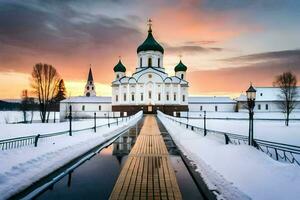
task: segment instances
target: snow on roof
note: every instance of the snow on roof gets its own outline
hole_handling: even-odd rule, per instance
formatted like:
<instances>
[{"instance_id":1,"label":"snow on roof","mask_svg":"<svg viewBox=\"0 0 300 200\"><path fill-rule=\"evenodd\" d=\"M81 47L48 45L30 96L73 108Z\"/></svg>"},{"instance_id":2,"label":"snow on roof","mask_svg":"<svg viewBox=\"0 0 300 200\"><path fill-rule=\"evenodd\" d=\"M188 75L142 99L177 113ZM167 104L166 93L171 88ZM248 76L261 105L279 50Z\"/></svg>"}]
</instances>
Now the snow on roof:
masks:
<instances>
[{"instance_id":1,"label":"snow on roof","mask_svg":"<svg viewBox=\"0 0 300 200\"><path fill-rule=\"evenodd\" d=\"M91 97L83 96L79 96L75 97L71 97L61 101L61 103L111 103L111 97L105 96L89 96Z\"/></svg>"},{"instance_id":2,"label":"snow on roof","mask_svg":"<svg viewBox=\"0 0 300 200\"><path fill-rule=\"evenodd\" d=\"M229 97L215 96L214 96L192 96L188 98L188 102L191 103L234 103L237 102Z\"/></svg>"},{"instance_id":3,"label":"snow on roof","mask_svg":"<svg viewBox=\"0 0 300 200\"><path fill-rule=\"evenodd\" d=\"M280 89L281 88L275 87L255 87L256 91L256 101L276 101L280 100L279 95L281 94ZM247 99L246 94L242 94L237 98L235 99L238 101L246 101ZM297 87L298 95L297 100L300 101L300 87Z\"/></svg>"}]
</instances>

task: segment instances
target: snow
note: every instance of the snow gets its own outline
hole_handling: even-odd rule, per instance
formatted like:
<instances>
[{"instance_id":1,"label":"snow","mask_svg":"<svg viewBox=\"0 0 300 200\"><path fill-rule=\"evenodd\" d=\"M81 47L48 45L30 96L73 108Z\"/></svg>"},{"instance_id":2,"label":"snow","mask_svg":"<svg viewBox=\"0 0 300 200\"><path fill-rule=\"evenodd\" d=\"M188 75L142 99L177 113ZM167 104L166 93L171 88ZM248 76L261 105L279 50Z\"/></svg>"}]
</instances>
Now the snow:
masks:
<instances>
[{"instance_id":1,"label":"snow","mask_svg":"<svg viewBox=\"0 0 300 200\"><path fill-rule=\"evenodd\" d=\"M188 102L189 104L198 103L231 103L235 104L236 102L236 101L231 99L230 97L218 96L192 96L188 97Z\"/></svg>"},{"instance_id":2,"label":"snow","mask_svg":"<svg viewBox=\"0 0 300 200\"><path fill-rule=\"evenodd\" d=\"M299 187L300 181L300 167L292 164L282 163L274 160L264 153L254 148L247 145L226 145L221 141L211 135L205 137L184 128L166 118L160 112L159 117L164 124L171 135L175 142L184 153L187 156L196 163L199 171L211 190L216 189L222 194L220 198L229 199L253 199L258 200L273 199L271 200L282 199L296 200L300 199Z\"/></svg>"},{"instance_id":3,"label":"snow","mask_svg":"<svg viewBox=\"0 0 300 200\"><path fill-rule=\"evenodd\" d=\"M135 124L142 116L142 114L138 113L127 122L119 123L119 125L114 125L109 128L106 126L98 128L96 133L90 130L78 132L71 137L66 135L51 138L46 141L39 143L38 147L27 146L22 148L0 151L0 158L1 162L0 169L0 199L5 199L18 192L24 189L34 182L55 170L61 167L73 159L79 156L108 139L116 135L130 126ZM36 127L30 127L32 132Z\"/></svg>"},{"instance_id":4,"label":"snow","mask_svg":"<svg viewBox=\"0 0 300 200\"><path fill-rule=\"evenodd\" d=\"M43 123L21 124L0 124L0 140L18 137L25 136L51 133L70 130L69 129L69 123L67 120L66 122L50 123ZM77 130L86 128L90 128L94 126L94 122L92 118L87 120L77 121L73 121L72 124L72 128L73 130ZM96 120L97 127L99 125L107 124L109 120L102 118ZM117 120L115 119L111 119L110 117L110 123L114 122ZM121 120L120 118L119 121Z\"/></svg>"},{"instance_id":5,"label":"snow","mask_svg":"<svg viewBox=\"0 0 300 200\"><path fill-rule=\"evenodd\" d=\"M254 121L254 138L264 140L300 146L300 120L294 120L290 121L290 126L286 127L283 120L276 120L274 119L280 119L282 113L255 113L257 119ZM212 112L207 114L207 129L220 131L232 133L240 135L248 136L249 127L248 114L246 113L224 113ZM203 119L189 119L188 123L195 126L203 128ZM246 120L244 120L208 119L211 118L217 118L227 118L225 117L233 118L242 118ZM293 113L292 117L296 118L300 117L298 113ZM270 118L274 120L258 120L266 117ZM187 119L181 117L181 121L186 123ZM192 115L196 116L196 112ZM198 112L198 118L200 114Z\"/></svg>"},{"instance_id":6,"label":"snow","mask_svg":"<svg viewBox=\"0 0 300 200\"><path fill-rule=\"evenodd\" d=\"M20 122L24 120L23 117L23 113L20 111L0 111L0 124L15 123L16 123ZM33 111L33 121L40 121L40 115L39 111ZM49 115L50 122L53 122L54 116L54 112L50 112L50 117ZM31 115L32 115L30 111L28 111L27 114L27 119L28 121L31 119ZM56 112L55 115L57 121L59 118L59 112Z\"/></svg>"}]
</instances>

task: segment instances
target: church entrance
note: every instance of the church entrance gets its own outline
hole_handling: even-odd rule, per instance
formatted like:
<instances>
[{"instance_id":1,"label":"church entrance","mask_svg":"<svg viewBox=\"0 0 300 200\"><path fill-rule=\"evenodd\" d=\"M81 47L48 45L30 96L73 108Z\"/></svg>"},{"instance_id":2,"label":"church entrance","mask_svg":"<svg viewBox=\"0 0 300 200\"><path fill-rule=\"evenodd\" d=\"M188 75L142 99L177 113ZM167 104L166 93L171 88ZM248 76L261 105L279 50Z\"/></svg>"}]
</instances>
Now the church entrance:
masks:
<instances>
[{"instance_id":1,"label":"church entrance","mask_svg":"<svg viewBox=\"0 0 300 200\"><path fill-rule=\"evenodd\" d=\"M151 113L152 113L153 109L153 107L152 106L148 106L148 112Z\"/></svg>"}]
</instances>

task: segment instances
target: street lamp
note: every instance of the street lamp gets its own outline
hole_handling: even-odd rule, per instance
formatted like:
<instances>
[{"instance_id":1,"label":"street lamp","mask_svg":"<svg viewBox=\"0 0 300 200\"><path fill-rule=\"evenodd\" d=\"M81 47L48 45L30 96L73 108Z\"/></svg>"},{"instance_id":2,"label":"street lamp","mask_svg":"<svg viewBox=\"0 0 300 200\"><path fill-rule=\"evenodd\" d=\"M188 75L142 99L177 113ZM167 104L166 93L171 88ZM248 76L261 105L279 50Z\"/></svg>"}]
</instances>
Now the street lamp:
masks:
<instances>
[{"instance_id":1,"label":"street lamp","mask_svg":"<svg viewBox=\"0 0 300 200\"><path fill-rule=\"evenodd\" d=\"M252 85L251 83L250 86L246 92L247 96L247 101L249 113L249 132L248 145L254 146L253 145L254 141L253 136L253 119L255 103L256 95L256 91Z\"/></svg>"}]
</instances>

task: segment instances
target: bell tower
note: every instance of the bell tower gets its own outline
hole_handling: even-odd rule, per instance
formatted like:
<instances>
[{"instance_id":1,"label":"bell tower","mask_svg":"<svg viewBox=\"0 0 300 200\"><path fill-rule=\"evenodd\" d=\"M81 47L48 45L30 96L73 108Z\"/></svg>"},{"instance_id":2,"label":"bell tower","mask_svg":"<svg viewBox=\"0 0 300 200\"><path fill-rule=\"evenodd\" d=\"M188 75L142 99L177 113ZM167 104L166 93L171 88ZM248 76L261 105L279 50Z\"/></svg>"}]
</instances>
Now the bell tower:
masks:
<instances>
[{"instance_id":1,"label":"bell tower","mask_svg":"<svg viewBox=\"0 0 300 200\"><path fill-rule=\"evenodd\" d=\"M91 64L90 67L88 77L87 82L85 86L85 88L84 95L88 97L92 96L96 96L95 86L94 84L92 72L91 68Z\"/></svg>"}]
</instances>

